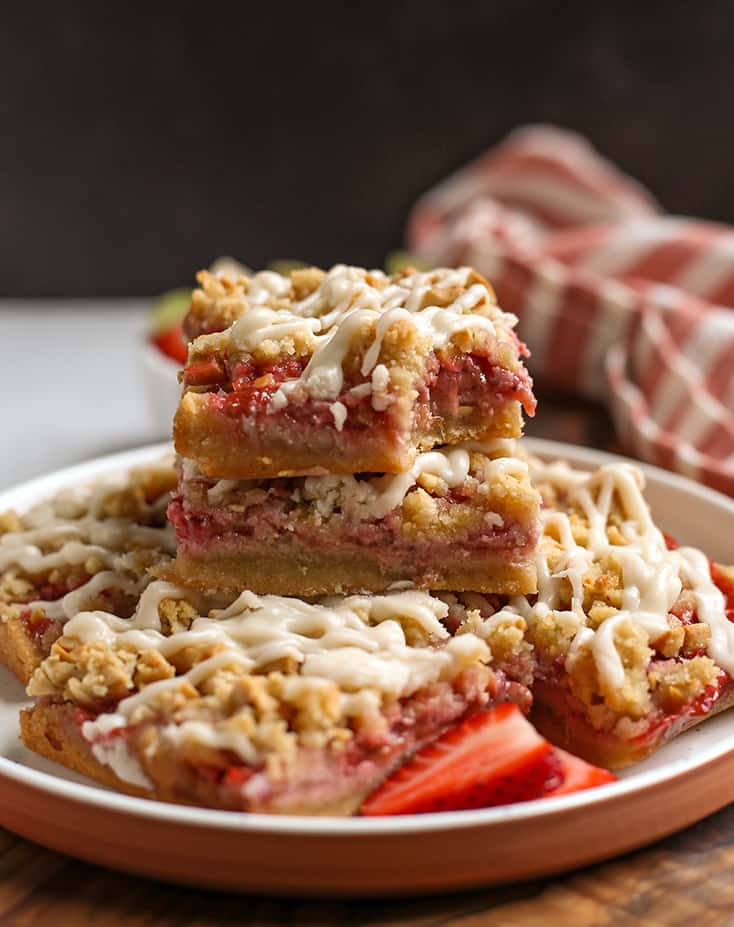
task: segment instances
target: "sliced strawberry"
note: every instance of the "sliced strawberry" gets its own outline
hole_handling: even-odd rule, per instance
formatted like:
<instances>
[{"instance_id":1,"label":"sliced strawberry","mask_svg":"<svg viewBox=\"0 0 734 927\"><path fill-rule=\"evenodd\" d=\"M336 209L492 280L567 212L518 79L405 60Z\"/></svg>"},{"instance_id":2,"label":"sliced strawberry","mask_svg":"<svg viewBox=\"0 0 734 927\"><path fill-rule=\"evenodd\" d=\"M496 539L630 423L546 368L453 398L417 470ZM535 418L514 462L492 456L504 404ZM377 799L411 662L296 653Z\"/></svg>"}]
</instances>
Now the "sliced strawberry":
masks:
<instances>
[{"instance_id":1,"label":"sliced strawberry","mask_svg":"<svg viewBox=\"0 0 734 927\"><path fill-rule=\"evenodd\" d=\"M563 780L560 784L546 792L544 797L555 797L591 788L618 780L616 777L606 769L594 766L579 758L561 749L556 747L554 751L561 765Z\"/></svg>"},{"instance_id":2,"label":"sliced strawberry","mask_svg":"<svg viewBox=\"0 0 734 927\"><path fill-rule=\"evenodd\" d=\"M187 360L187 347L184 339L181 322L176 325L152 337L153 342L163 353L182 364Z\"/></svg>"},{"instance_id":3,"label":"sliced strawberry","mask_svg":"<svg viewBox=\"0 0 734 927\"><path fill-rule=\"evenodd\" d=\"M560 783L560 764L551 747L535 730L514 704L502 704L493 709L475 714L448 730L390 776L362 805L363 815L391 815L477 808L528 800L542 796Z\"/></svg>"},{"instance_id":4,"label":"sliced strawberry","mask_svg":"<svg viewBox=\"0 0 734 927\"><path fill-rule=\"evenodd\" d=\"M215 359L198 362L189 365L184 372L184 386L206 386L223 382L228 378L222 365Z\"/></svg>"}]
</instances>

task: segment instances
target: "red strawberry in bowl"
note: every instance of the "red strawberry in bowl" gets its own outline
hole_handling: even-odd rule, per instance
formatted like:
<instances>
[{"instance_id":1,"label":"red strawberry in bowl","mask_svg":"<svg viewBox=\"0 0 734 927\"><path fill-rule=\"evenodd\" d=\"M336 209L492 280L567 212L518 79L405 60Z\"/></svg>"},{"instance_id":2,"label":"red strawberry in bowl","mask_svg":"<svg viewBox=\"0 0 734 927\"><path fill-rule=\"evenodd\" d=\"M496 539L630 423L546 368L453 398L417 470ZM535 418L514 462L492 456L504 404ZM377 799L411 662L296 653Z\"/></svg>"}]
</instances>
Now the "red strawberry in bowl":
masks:
<instances>
[{"instance_id":1,"label":"red strawberry in bowl","mask_svg":"<svg viewBox=\"0 0 734 927\"><path fill-rule=\"evenodd\" d=\"M170 328L162 332L151 336L153 342L158 348L163 353L173 360L180 364L185 363L187 356L187 348L184 338L181 321Z\"/></svg>"},{"instance_id":2,"label":"red strawberry in bowl","mask_svg":"<svg viewBox=\"0 0 734 927\"><path fill-rule=\"evenodd\" d=\"M160 351L179 366L186 362L187 348L182 329L182 321L188 310L191 300L191 290L182 288L170 291L161 296L152 307L150 317L150 340Z\"/></svg>"}]
</instances>

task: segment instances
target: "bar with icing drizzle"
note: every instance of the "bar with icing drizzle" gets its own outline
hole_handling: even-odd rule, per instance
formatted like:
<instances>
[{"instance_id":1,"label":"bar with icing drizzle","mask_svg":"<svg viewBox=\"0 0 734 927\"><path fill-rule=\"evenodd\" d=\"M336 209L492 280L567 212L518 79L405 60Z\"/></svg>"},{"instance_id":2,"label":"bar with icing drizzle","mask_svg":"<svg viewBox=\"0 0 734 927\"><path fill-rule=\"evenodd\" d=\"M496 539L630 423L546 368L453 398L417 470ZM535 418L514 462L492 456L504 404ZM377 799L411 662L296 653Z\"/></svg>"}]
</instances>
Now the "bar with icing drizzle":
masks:
<instances>
[{"instance_id":1,"label":"bar with icing drizzle","mask_svg":"<svg viewBox=\"0 0 734 927\"><path fill-rule=\"evenodd\" d=\"M79 566L92 558L103 567L83 583L55 600L36 600L23 604L29 609L42 609L48 618L64 622L75 615L103 592L118 589L130 596L138 596L151 580L136 562L137 553L145 549L158 552L159 558L175 554L175 538L171 526L167 523L160 527L139 523L127 517L111 517L103 513L103 504L110 494L125 489L128 477L121 476L64 490L52 499L36 505L22 516L23 530L8 532L0 536L0 573L17 568L31 577L56 569ZM146 515L157 522L163 522L168 496L164 494L144 507ZM173 463L167 459L162 465Z\"/></svg>"},{"instance_id":2,"label":"bar with icing drizzle","mask_svg":"<svg viewBox=\"0 0 734 927\"><path fill-rule=\"evenodd\" d=\"M531 474L536 485L546 481L564 494L566 504L578 506L588 521L588 537L584 544L576 543L568 512L546 508L540 512L546 534L550 529L558 536L563 552L560 562L552 570L542 546L538 556L538 597L514 597L501 613L523 615L531 629L535 620L553 611L578 628L566 661L571 660L581 647L590 647L600 677L611 687L621 686L624 680L624 667L614 638L622 623L633 622L652 641L669 629L668 615L685 585L695 596L698 620L709 627L711 634L707 652L717 665L734 675L734 625L727 618L724 596L711 578L708 559L701 551L691 547L668 548L661 532L655 525L643 495L644 477L639 469L627 463L608 464L591 473L578 471L561 462L546 464L534 459L531 463ZM622 608L601 623L596 630L588 626L583 607L583 579L591 565L606 557L618 562L622 573ZM614 498L619 501L624 517L620 530L626 544L612 544L606 533ZM567 583L572 588L570 609L561 609L562 593Z\"/></svg>"},{"instance_id":3,"label":"bar with icing drizzle","mask_svg":"<svg viewBox=\"0 0 734 927\"><path fill-rule=\"evenodd\" d=\"M65 638L145 653L152 648L170 660L186 649L214 646L215 652L180 675L154 682L119 702L115 709L83 724L83 734L95 747L95 756L113 766L121 777L140 785L140 769L116 748L110 753L108 743L97 743L108 731L126 727L135 709L156 699L163 691L188 683L195 686L221 669L236 667L239 673L257 673L286 659L295 661L299 672L285 676L285 686L309 692L330 684L338 688L342 718L375 716L385 699L402 699L439 680L450 680L467 667L491 662L489 645L476 632L451 636L442 623L449 610L448 604L424 591L408 590L380 596L333 597L313 603L273 595L257 596L246 590L226 608L194 619L189 629L165 636L162 632L158 607L164 599L187 597L190 593L166 582L155 581L142 593L134 615L128 620L100 611L80 612L65 625ZM234 751L247 763L261 759L246 736L216 733L198 721L186 722L167 732L173 738L190 736ZM27 688L30 695L47 693L42 665ZM418 629L425 644L416 646L410 642L411 631ZM506 620L515 626L516 616Z\"/></svg>"},{"instance_id":4,"label":"bar with icing drizzle","mask_svg":"<svg viewBox=\"0 0 734 927\"><path fill-rule=\"evenodd\" d=\"M386 404L389 372L379 361L383 340L392 326L406 321L433 349L444 347L460 332L484 332L494 340L500 330L509 331L516 323L516 317L497 308L491 290L482 282L468 283L475 273L470 267L435 270L392 279L376 269L368 272L356 267L336 264L324 277L317 289L303 299L281 305L290 287L289 279L268 271L256 274L249 282L246 297L248 307L227 332L232 353L250 353L265 341L282 341L296 335L312 344L313 350L309 362L299 377L285 381L272 396L271 409L281 410L294 396L336 400L344 386L343 365L355 335L373 325L372 340L364 355L360 369L364 382L352 388L360 390L363 386L374 394L375 409ZM460 289L460 294L443 305L430 305L431 292L449 292ZM334 411L337 428L347 411L344 407ZM202 347L209 335L199 339Z\"/></svg>"}]
</instances>

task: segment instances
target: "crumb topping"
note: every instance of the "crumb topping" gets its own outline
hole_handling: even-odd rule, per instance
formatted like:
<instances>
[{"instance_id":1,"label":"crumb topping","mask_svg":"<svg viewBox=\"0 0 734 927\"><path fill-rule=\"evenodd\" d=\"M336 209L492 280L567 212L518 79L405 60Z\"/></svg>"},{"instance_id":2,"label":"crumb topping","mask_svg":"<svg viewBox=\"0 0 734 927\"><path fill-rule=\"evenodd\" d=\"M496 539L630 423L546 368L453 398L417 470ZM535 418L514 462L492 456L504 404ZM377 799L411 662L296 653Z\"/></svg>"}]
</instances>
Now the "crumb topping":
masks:
<instances>
[{"instance_id":1,"label":"crumb topping","mask_svg":"<svg viewBox=\"0 0 734 927\"><path fill-rule=\"evenodd\" d=\"M379 475L370 474L317 476L251 480L212 480L203 475L192 460L182 462L183 493L193 507L216 507L240 514L271 500L279 500L294 518L320 526L335 518L353 522L381 520L393 512L400 512L404 534L433 528L465 530L480 523L486 528L490 517L495 527L503 528L504 517L530 525L537 516L538 494L531 484L526 462L512 455L507 441L485 441L443 448L419 455L413 467L404 473Z\"/></svg>"},{"instance_id":2,"label":"crumb topping","mask_svg":"<svg viewBox=\"0 0 734 927\"><path fill-rule=\"evenodd\" d=\"M129 474L94 485L69 489L21 514L10 512L0 515L0 617L17 616L23 613L64 622L83 609L113 610L128 615L132 612L139 596L149 581L148 569L175 553L175 541L172 529L166 522L165 511L172 489L176 486L176 473L171 460L133 470Z\"/></svg>"},{"instance_id":3,"label":"crumb topping","mask_svg":"<svg viewBox=\"0 0 734 927\"><path fill-rule=\"evenodd\" d=\"M545 504L540 514L544 532L538 556L539 591L537 597L515 597L499 612L524 616L543 672L554 674L556 666L564 667L571 694L582 702L594 726L607 729L620 724L620 716L634 722L659 709L669 713L703 694L723 673L734 673L734 626L727 620L724 596L711 578L708 560L699 550L683 547L671 551L653 521L642 494L643 478L639 470L624 463L605 466L590 474L574 470L565 464L531 461L531 472Z\"/></svg>"},{"instance_id":4,"label":"crumb topping","mask_svg":"<svg viewBox=\"0 0 734 927\"><path fill-rule=\"evenodd\" d=\"M348 396L370 395L373 408L381 412L400 398L406 400L425 370L427 358L437 351L492 354L499 365L514 371L520 368L517 343L512 331L517 318L498 309L490 284L472 268L438 269L423 273L408 269L389 277L380 271L337 265L327 272L314 268L295 270L288 277L269 271L233 278L204 271L197 276L201 287L194 292L186 329L192 334L205 331L191 344L187 370L205 369L212 357L227 357L230 367L249 359L264 369L286 361L298 361L295 369L272 394L269 407L274 412L307 397L331 401L336 428L340 431L349 412L348 405L336 401L349 384ZM196 389L195 376L187 372L186 384ZM270 373L264 372L262 386L270 384Z\"/></svg>"},{"instance_id":5,"label":"crumb topping","mask_svg":"<svg viewBox=\"0 0 734 927\"><path fill-rule=\"evenodd\" d=\"M69 620L28 686L31 696L70 701L96 714L82 729L99 758L112 757L109 733L126 729L145 752L173 745L188 762L222 764L222 755L265 767L274 778L282 774L300 746L340 750L367 731L378 745L388 736L388 719L404 701L444 686L455 692L496 690L500 677L529 686L537 675L562 673L571 698L581 704L594 727L633 737L657 713L675 714L713 690L734 667L734 626L727 620L725 598L712 580L706 556L692 548L669 549L642 497L642 474L625 463L603 467L591 474L530 460L530 471L543 499L538 595L506 599L469 593L433 595L410 589L379 596L333 597L309 601L244 592L226 606L166 582L154 581L130 591L135 604L130 612L94 604L92 593L105 591L105 573L114 572L104 540L133 573L136 564L144 572L153 536L161 543L162 503L156 487L173 485L172 469L161 482L147 474L114 489L75 490L24 515L7 514L0 522L0 555L10 556L0 577L0 596L8 609L24 601L34 615L57 607ZM463 453L417 469L399 504L415 507L412 518L456 488L455 479L502 487L502 448L494 458L469 448L453 448ZM355 503L349 492L336 503L317 487L306 500L306 479L290 481L309 505L325 504L324 517ZM39 580L82 583L57 600L35 601ZM207 489L224 506L241 497L239 482L222 480ZM267 481L253 481L252 494L267 493ZM68 598L86 587L86 598Z\"/></svg>"},{"instance_id":6,"label":"crumb topping","mask_svg":"<svg viewBox=\"0 0 734 927\"><path fill-rule=\"evenodd\" d=\"M473 607L414 590L378 596L331 597L314 603L244 592L225 609L211 609L205 616L190 594L167 583L153 582L141 596L135 614L127 620L102 612L84 612L71 619L30 682L28 693L40 697L64 698L102 713L87 732L92 740L107 728L134 727L154 719L165 723L170 740L232 751L247 762L262 761L269 750L289 756L297 745L341 744L356 730L384 728L386 711L393 705L440 682L460 686L467 673L480 674L488 687L495 664L528 678L532 675L530 648L524 638L525 621L518 616L494 622L490 601L472 602ZM452 635L446 627L450 609L460 616L460 632Z\"/></svg>"}]
</instances>

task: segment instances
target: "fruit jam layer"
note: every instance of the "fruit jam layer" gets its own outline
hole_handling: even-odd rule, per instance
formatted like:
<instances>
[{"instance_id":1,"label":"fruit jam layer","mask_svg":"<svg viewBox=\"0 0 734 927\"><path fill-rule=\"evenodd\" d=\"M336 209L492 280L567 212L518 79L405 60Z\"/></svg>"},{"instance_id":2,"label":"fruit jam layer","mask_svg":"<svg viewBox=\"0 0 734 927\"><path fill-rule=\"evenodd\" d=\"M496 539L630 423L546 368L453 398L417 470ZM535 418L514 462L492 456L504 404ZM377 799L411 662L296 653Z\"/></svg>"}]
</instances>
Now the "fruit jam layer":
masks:
<instances>
[{"instance_id":1,"label":"fruit jam layer","mask_svg":"<svg viewBox=\"0 0 734 927\"><path fill-rule=\"evenodd\" d=\"M313 427L348 427L357 430L391 418L389 402L375 404L383 408L374 408L370 382L363 379L345 384L339 396L326 400L309 397L288 400L283 406L273 399L283 383L293 383L301 376L306 363L306 358L279 361L274 364L256 366L250 362L229 363L225 358L215 357L193 364L184 371L184 386L210 391L211 410L235 417L268 418L301 423ZM532 381L523 366L516 373L494 363L486 356L460 354L441 357L434 355L428 360L424 375L409 388L419 396L416 424L428 428L431 416L456 415L463 406L491 410L504 403L519 402L530 416L534 414L536 403L532 391ZM340 403L345 409L344 422L339 426L331 409L334 403Z\"/></svg>"},{"instance_id":2,"label":"fruit jam layer","mask_svg":"<svg viewBox=\"0 0 734 927\"><path fill-rule=\"evenodd\" d=\"M524 712L530 709L531 697L527 687L510 680L499 670L487 671L467 670L452 684L439 682L409 698L386 707L378 723L363 725L339 750L299 748L283 777L274 777L267 772L267 764L252 766L244 763L230 751L206 751L207 763L193 763L178 755L175 750L144 751L139 747L146 739L145 725L126 729L117 728L108 735L93 741L97 754L114 740L123 739L132 755L140 757L140 763L153 785L156 797L166 799L255 812L332 813L350 814L358 810L362 801L394 768L469 712L503 702L515 702ZM79 736L85 721L93 717L70 706ZM125 763L116 772L125 779Z\"/></svg>"},{"instance_id":3,"label":"fruit jam layer","mask_svg":"<svg viewBox=\"0 0 734 927\"><path fill-rule=\"evenodd\" d=\"M582 703L570 694L566 680L537 677L533 683L534 705L532 720L537 729L556 744L591 762L613 769L620 769L644 759L665 743L705 718L731 706L734 701L734 685L729 677L722 673L719 685L710 687L676 711L667 711L657 708L645 718L637 722L628 737L615 730L598 730L591 723Z\"/></svg>"},{"instance_id":4,"label":"fruit jam layer","mask_svg":"<svg viewBox=\"0 0 734 927\"><path fill-rule=\"evenodd\" d=\"M523 559L531 556L537 544L538 528L535 510L529 510L526 522L504 516L500 525L496 524L496 512L477 512L477 519L469 528L453 530L437 525L409 534L403 530L403 517L398 509L383 518L370 521L350 521L342 517L328 519L318 526L313 520L296 517L288 509L287 500L275 498L250 506L243 512L211 506L207 511L189 509L180 496L169 505L168 516L175 528L179 553L205 557L220 548L240 548L244 551L251 545L259 546L281 539L302 542L326 553L331 550L341 554L350 549L357 555L366 549L376 552L387 560L398 554L419 558L416 567L423 561L432 564L449 554L453 559L491 552L511 560Z\"/></svg>"},{"instance_id":5,"label":"fruit jam layer","mask_svg":"<svg viewBox=\"0 0 734 927\"><path fill-rule=\"evenodd\" d=\"M531 699L528 690L518 683L508 682L500 671L492 672L488 690L479 684L481 677L468 671L457 687L441 682L408 700L386 709L383 729L362 730L338 753L324 750L312 754L307 763L295 761L293 778L284 785L273 783L261 771L245 786L244 793L253 810L285 810L289 806L319 808L328 805L335 795L351 795L356 801L355 811L365 796L371 792L388 773L428 742L432 740L470 711L503 701L515 701L526 711Z\"/></svg>"},{"instance_id":6,"label":"fruit jam layer","mask_svg":"<svg viewBox=\"0 0 734 927\"><path fill-rule=\"evenodd\" d=\"M729 674L719 667L713 666L714 674L703 679L696 674L696 660L706 658L708 634L698 638L691 634L691 643L684 644L673 654L654 652L646 667L646 679L637 683L647 689L650 704L648 712L635 720L611 709L607 709L605 723L600 723L599 710L602 704L600 693L588 692L584 701L572 693L573 682L577 682L576 691L584 689L573 677L573 665L567 670L562 659L537 647L538 664L534 691L539 707L546 717L546 729L557 723L563 727L566 746L573 751L607 765L625 765L643 758L663 743L703 718L728 706L734 697L734 683ZM684 589L669 611L671 630L706 628L701 622L696 603L690 592ZM710 572L715 584L724 594L726 613L730 620L734 615L734 584L729 570L709 561ZM664 689L661 684L667 670L674 670L676 675L673 685ZM666 537L668 549L677 549L676 541ZM686 690L687 681L695 683L695 688ZM596 726L590 721L596 714Z\"/></svg>"}]
</instances>

